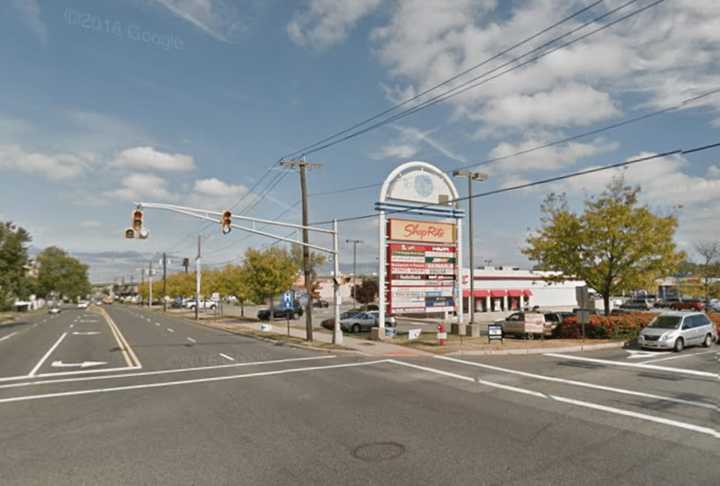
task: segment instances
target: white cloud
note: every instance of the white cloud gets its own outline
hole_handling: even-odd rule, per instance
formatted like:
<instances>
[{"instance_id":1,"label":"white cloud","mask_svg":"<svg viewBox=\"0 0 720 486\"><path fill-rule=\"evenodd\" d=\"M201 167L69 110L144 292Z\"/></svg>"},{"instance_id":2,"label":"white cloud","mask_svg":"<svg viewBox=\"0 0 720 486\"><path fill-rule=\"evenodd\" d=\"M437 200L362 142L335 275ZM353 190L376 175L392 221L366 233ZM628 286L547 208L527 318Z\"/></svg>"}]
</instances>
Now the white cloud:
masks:
<instances>
[{"instance_id":1,"label":"white cloud","mask_svg":"<svg viewBox=\"0 0 720 486\"><path fill-rule=\"evenodd\" d=\"M655 106L666 106L720 85L720 31L717 27L720 5L716 0L678 0L660 5L571 46L450 99L454 117L465 118L477 124L478 134L493 135L513 133L522 134L529 128L546 128L588 125L620 115L619 98L630 91L640 94L640 103ZM508 11L503 8L510 2L459 0L432 2L421 0L397 0L389 21L372 34L378 58L388 69L397 84L385 89L391 94L420 92L480 63L498 52L555 22L568 13L580 9L576 0L538 0L513 2ZM598 15L621 3L613 1L597 7L580 19L575 19L512 53L513 57L526 52L551 38L578 26L591 15ZM512 58L508 54L501 60L484 66L461 78L466 81ZM720 112L720 97L711 97L701 102ZM433 93L437 94L457 85L458 81ZM628 14L634 6L621 11Z\"/></svg>"},{"instance_id":2,"label":"white cloud","mask_svg":"<svg viewBox=\"0 0 720 486\"><path fill-rule=\"evenodd\" d=\"M306 47L321 49L327 48L341 42L348 36L350 32L361 19L375 11L380 4L382 0L311 0L307 10L296 13L287 27L287 31L290 37L296 44Z\"/></svg>"},{"instance_id":3,"label":"white cloud","mask_svg":"<svg viewBox=\"0 0 720 486\"><path fill-rule=\"evenodd\" d=\"M226 0L155 0L175 15L190 23L218 41L230 43L236 39L238 33L246 31L248 27L236 5Z\"/></svg>"},{"instance_id":4,"label":"white cloud","mask_svg":"<svg viewBox=\"0 0 720 486\"><path fill-rule=\"evenodd\" d=\"M136 147L124 150L117 155L110 165L117 168L141 170L170 171L190 171L194 169L195 165L192 156L181 154L172 154L159 151L149 146L143 147Z\"/></svg>"},{"instance_id":5,"label":"white cloud","mask_svg":"<svg viewBox=\"0 0 720 486\"><path fill-rule=\"evenodd\" d=\"M156 175L135 173L127 176L122 179L122 187L106 194L111 197L135 202L144 199L151 199L154 201L163 201L172 200L176 198L167 188L168 184L166 180Z\"/></svg>"},{"instance_id":6,"label":"white cloud","mask_svg":"<svg viewBox=\"0 0 720 486\"><path fill-rule=\"evenodd\" d=\"M720 179L720 164L716 164L710 166L707 171L707 178Z\"/></svg>"},{"instance_id":7,"label":"white cloud","mask_svg":"<svg viewBox=\"0 0 720 486\"><path fill-rule=\"evenodd\" d=\"M237 196L246 192L247 192L247 188L242 185L235 185L229 184L216 178L210 178L208 179L202 179L195 181L194 187L194 191L199 194L211 196L223 197L230 196Z\"/></svg>"},{"instance_id":8,"label":"white cloud","mask_svg":"<svg viewBox=\"0 0 720 486\"><path fill-rule=\"evenodd\" d=\"M600 92L589 86L574 83L566 86L559 86L549 91L526 95L511 95L498 97L489 101L482 115L482 121L501 127L532 126L552 127L573 126L583 126L619 115L620 111L610 97L608 93Z\"/></svg>"},{"instance_id":9,"label":"white cloud","mask_svg":"<svg viewBox=\"0 0 720 486\"><path fill-rule=\"evenodd\" d=\"M377 160L386 159L408 159L414 156L417 152L416 147L406 144L392 144L381 147L380 151L370 155L371 157Z\"/></svg>"},{"instance_id":10,"label":"white cloud","mask_svg":"<svg viewBox=\"0 0 720 486\"><path fill-rule=\"evenodd\" d=\"M68 179L79 176L94 163L94 158L93 154L49 153L43 153L35 151L27 151L17 145L0 145L0 170L8 170L43 176L52 180Z\"/></svg>"},{"instance_id":11,"label":"white cloud","mask_svg":"<svg viewBox=\"0 0 720 486\"><path fill-rule=\"evenodd\" d=\"M618 148L619 144L601 139L597 139L589 143L571 142L565 144L543 148L518 156L512 155L525 151L530 150L548 143L549 139L529 137L516 144L505 142L496 145L489 154L489 159L503 159L497 163L502 167L496 170L505 173L522 172L536 170L552 170L573 165L580 159L614 151ZM497 172L491 163L484 171Z\"/></svg>"},{"instance_id":12,"label":"white cloud","mask_svg":"<svg viewBox=\"0 0 720 486\"><path fill-rule=\"evenodd\" d=\"M23 20L27 25L37 36L43 44L47 44L47 28L40 15L40 9L37 0L13 0L12 5L20 12L23 17Z\"/></svg>"}]
</instances>

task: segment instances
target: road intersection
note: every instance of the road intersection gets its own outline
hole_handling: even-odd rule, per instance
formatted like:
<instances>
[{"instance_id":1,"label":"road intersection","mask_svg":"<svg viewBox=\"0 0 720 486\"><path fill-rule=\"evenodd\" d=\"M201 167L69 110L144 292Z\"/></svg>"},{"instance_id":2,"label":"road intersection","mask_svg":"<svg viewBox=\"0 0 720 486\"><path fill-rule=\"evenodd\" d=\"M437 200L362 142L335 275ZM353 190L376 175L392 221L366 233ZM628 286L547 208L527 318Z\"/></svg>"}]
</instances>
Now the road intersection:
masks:
<instances>
[{"instance_id":1,"label":"road intersection","mask_svg":"<svg viewBox=\"0 0 720 486\"><path fill-rule=\"evenodd\" d=\"M117 305L101 309L69 310L55 316L39 316L0 335L0 368L0 438L7 452L0 460L0 484L310 484L578 484L716 484L718 457L718 347L689 349L680 354L659 353L643 356L621 349L589 352L518 356L366 357L348 353L330 353L280 346L202 326L160 313Z\"/></svg>"}]
</instances>

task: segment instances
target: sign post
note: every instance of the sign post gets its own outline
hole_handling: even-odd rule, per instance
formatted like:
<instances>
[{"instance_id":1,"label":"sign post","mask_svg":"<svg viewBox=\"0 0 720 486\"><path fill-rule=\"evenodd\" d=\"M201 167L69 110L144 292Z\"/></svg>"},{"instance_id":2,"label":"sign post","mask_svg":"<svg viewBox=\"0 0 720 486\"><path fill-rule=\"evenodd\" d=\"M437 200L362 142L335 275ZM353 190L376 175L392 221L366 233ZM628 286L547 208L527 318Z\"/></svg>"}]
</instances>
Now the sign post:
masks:
<instances>
[{"instance_id":1,"label":"sign post","mask_svg":"<svg viewBox=\"0 0 720 486\"><path fill-rule=\"evenodd\" d=\"M456 322L452 324L452 333L465 335L462 302L462 239L458 237L464 212L457 205L459 195L451 179L442 171L433 165L425 162L409 162L399 166L389 174L382 187L376 208L379 212L378 238L379 319L377 338L382 339L385 335L385 314L421 314L455 312ZM405 215L421 216L425 219L406 219ZM393 213L400 213L401 217L387 219Z\"/></svg>"}]
</instances>

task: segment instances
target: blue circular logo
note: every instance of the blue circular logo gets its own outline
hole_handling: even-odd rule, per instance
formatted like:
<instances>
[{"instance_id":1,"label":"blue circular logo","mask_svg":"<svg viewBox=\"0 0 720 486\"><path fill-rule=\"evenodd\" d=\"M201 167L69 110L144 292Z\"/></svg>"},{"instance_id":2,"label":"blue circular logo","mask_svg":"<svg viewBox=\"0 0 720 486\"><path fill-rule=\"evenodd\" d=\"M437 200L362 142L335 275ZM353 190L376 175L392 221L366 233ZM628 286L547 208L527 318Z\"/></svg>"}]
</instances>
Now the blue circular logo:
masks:
<instances>
[{"instance_id":1,"label":"blue circular logo","mask_svg":"<svg viewBox=\"0 0 720 486\"><path fill-rule=\"evenodd\" d=\"M426 198L432 195L434 187L432 178L427 174L423 173L419 173L415 178L414 183L416 193L421 197Z\"/></svg>"}]
</instances>

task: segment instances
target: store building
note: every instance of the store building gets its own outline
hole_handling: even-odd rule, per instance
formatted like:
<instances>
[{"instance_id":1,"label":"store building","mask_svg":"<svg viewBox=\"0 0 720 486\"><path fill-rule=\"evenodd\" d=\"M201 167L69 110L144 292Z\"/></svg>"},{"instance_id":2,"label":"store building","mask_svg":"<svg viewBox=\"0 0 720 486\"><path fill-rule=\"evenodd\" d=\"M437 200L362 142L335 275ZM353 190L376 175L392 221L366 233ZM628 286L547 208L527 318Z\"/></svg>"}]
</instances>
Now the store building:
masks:
<instances>
[{"instance_id":1,"label":"store building","mask_svg":"<svg viewBox=\"0 0 720 486\"><path fill-rule=\"evenodd\" d=\"M555 281L551 277L557 276L558 272L546 272L526 270L515 267L498 266L496 267L480 267L474 270L474 294L475 312L506 312L537 307L548 309L569 310L576 307L576 287L585 286L584 281L574 280ZM463 308L469 312L470 289L469 278L469 269L464 269L463 286Z\"/></svg>"}]
</instances>

